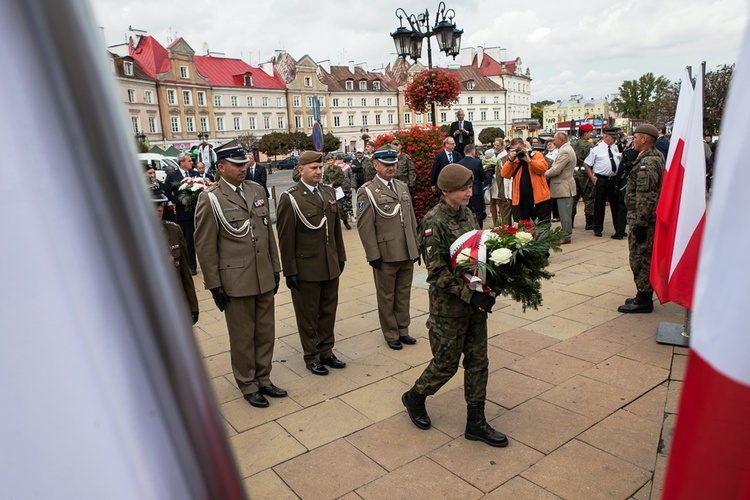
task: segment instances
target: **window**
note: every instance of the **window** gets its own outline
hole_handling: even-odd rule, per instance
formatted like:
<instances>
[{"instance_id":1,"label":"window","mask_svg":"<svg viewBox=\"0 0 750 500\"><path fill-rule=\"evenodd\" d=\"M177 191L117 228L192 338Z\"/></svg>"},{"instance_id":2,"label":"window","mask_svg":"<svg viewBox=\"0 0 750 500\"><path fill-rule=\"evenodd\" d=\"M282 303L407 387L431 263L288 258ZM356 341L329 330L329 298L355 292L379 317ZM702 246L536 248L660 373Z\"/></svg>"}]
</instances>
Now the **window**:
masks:
<instances>
[{"instance_id":1,"label":"window","mask_svg":"<svg viewBox=\"0 0 750 500\"><path fill-rule=\"evenodd\" d=\"M252 76L250 75L245 75L244 78L244 84L247 88L248 87L252 86Z\"/></svg>"},{"instance_id":2,"label":"window","mask_svg":"<svg viewBox=\"0 0 750 500\"><path fill-rule=\"evenodd\" d=\"M246 100L248 108L249 107L254 107L254 97L252 96L247 96Z\"/></svg>"},{"instance_id":3,"label":"window","mask_svg":"<svg viewBox=\"0 0 750 500\"><path fill-rule=\"evenodd\" d=\"M441 112L440 115L440 121L442 122L446 122L447 120L447 116L446 112Z\"/></svg>"},{"instance_id":4,"label":"window","mask_svg":"<svg viewBox=\"0 0 750 500\"><path fill-rule=\"evenodd\" d=\"M363 80L359 81L359 90L367 90L367 82L366 80Z\"/></svg>"},{"instance_id":5,"label":"window","mask_svg":"<svg viewBox=\"0 0 750 500\"><path fill-rule=\"evenodd\" d=\"M180 66L180 77L183 79L188 79L189 77L188 67L186 66Z\"/></svg>"},{"instance_id":6,"label":"window","mask_svg":"<svg viewBox=\"0 0 750 500\"><path fill-rule=\"evenodd\" d=\"M294 95L293 98L293 106L296 107L301 107L301 96L297 95Z\"/></svg>"},{"instance_id":7,"label":"window","mask_svg":"<svg viewBox=\"0 0 750 500\"><path fill-rule=\"evenodd\" d=\"M469 111L468 114L468 118L466 118L470 121L473 121L474 119L474 115L473 111Z\"/></svg>"},{"instance_id":8,"label":"window","mask_svg":"<svg viewBox=\"0 0 750 500\"><path fill-rule=\"evenodd\" d=\"M148 117L148 123L149 133L153 134L157 133L156 122L155 117Z\"/></svg>"},{"instance_id":9,"label":"window","mask_svg":"<svg viewBox=\"0 0 750 500\"><path fill-rule=\"evenodd\" d=\"M353 105L353 98L348 98L347 101L347 105L348 107L352 107Z\"/></svg>"},{"instance_id":10,"label":"window","mask_svg":"<svg viewBox=\"0 0 750 500\"><path fill-rule=\"evenodd\" d=\"M379 105L380 107L380 98L375 98L374 101L374 106L378 107Z\"/></svg>"},{"instance_id":11,"label":"window","mask_svg":"<svg viewBox=\"0 0 750 500\"><path fill-rule=\"evenodd\" d=\"M380 114L376 114L375 117L375 123L376 125L380 125L381 123L381 116Z\"/></svg>"},{"instance_id":12,"label":"window","mask_svg":"<svg viewBox=\"0 0 750 500\"><path fill-rule=\"evenodd\" d=\"M265 107L269 107L270 105L270 99L267 97L263 97L262 100L262 106Z\"/></svg>"},{"instance_id":13,"label":"window","mask_svg":"<svg viewBox=\"0 0 750 500\"><path fill-rule=\"evenodd\" d=\"M339 99L337 98L333 98L332 105L334 107L338 107L339 105Z\"/></svg>"},{"instance_id":14,"label":"window","mask_svg":"<svg viewBox=\"0 0 750 500\"><path fill-rule=\"evenodd\" d=\"M208 118L206 117L200 117L200 127L202 132L206 132L209 131L208 120Z\"/></svg>"},{"instance_id":15,"label":"window","mask_svg":"<svg viewBox=\"0 0 750 500\"><path fill-rule=\"evenodd\" d=\"M313 102L314 96L307 96L306 99L306 104L308 108L312 108L313 106Z\"/></svg>"},{"instance_id":16,"label":"window","mask_svg":"<svg viewBox=\"0 0 750 500\"><path fill-rule=\"evenodd\" d=\"M230 105L233 107L238 107L238 96L234 95L232 96L230 96Z\"/></svg>"},{"instance_id":17,"label":"window","mask_svg":"<svg viewBox=\"0 0 750 500\"><path fill-rule=\"evenodd\" d=\"M135 90L131 89L128 89L127 92L128 98L128 102L133 103L137 102L136 101L136 95Z\"/></svg>"},{"instance_id":18,"label":"window","mask_svg":"<svg viewBox=\"0 0 750 500\"><path fill-rule=\"evenodd\" d=\"M183 104L186 106L192 106L192 95L191 91L183 91Z\"/></svg>"},{"instance_id":19,"label":"window","mask_svg":"<svg viewBox=\"0 0 750 500\"><path fill-rule=\"evenodd\" d=\"M394 124L394 115L392 114L388 114L388 124L390 125Z\"/></svg>"},{"instance_id":20,"label":"window","mask_svg":"<svg viewBox=\"0 0 750 500\"><path fill-rule=\"evenodd\" d=\"M486 96L481 96L480 99L480 103L482 104L486 104Z\"/></svg>"},{"instance_id":21,"label":"window","mask_svg":"<svg viewBox=\"0 0 750 500\"><path fill-rule=\"evenodd\" d=\"M214 106L219 107L223 106L222 105L222 96L220 95L215 95L214 98Z\"/></svg>"},{"instance_id":22,"label":"window","mask_svg":"<svg viewBox=\"0 0 750 500\"><path fill-rule=\"evenodd\" d=\"M298 129L302 128L302 117L298 115L296 116L295 117L295 127Z\"/></svg>"},{"instance_id":23,"label":"window","mask_svg":"<svg viewBox=\"0 0 750 500\"><path fill-rule=\"evenodd\" d=\"M493 100L494 104L499 104L499 96L495 95Z\"/></svg>"},{"instance_id":24,"label":"window","mask_svg":"<svg viewBox=\"0 0 750 500\"><path fill-rule=\"evenodd\" d=\"M223 131L225 130L224 119L223 117L217 117L216 119L217 131Z\"/></svg>"},{"instance_id":25,"label":"window","mask_svg":"<svg viewBox=\"0 0 750 500\"><path fill-rule=\"evenodd\" d=\"M144 102L147 104L152 104L153 102L153 92L148 90L144 92Z\"/></svg>"},{"instance_id":26,"label":"window","mask_svg":"<svg viewBox=\"0 0 750 500\"><path fill-rule=\"evenodd\" d=\"M348 118L348 122L349 126L355 126L355 116L353 115L349 115Z\"/></svg>"},{"instance_id":27,"label":"window","mask_svg":"<svg viewBox=\"0 0 750 500\"><path fill-rule=\"evenodd\" d=\"M493 114L494 120L499 120L499 111L495 110Z\"/></svg>"},{"instance_id":28,"label":"window","mask_svg":"<svg viewBox=\"0 0 750 500\"><path fill-rule=\"evenodd\" d=\"M167 99L168 105L173 106L177 105L176 104L176 91L174 90L167 90Z\"/></svg>"},{"instance_id":29,"label":"window","mask_svg":"<svg viewBox=\"0 0 750 500\"><path fill-rule=\"evenodd\" d=\"M427 120L430 124L432 121L432 114L431 112L427 114Z\"/></svg>"},{"instance_id":30,"label":"window","mask_svg":"<svg viewBox=\"0 0 750 500\"><path fill-rule=\"evenodd\" d=\"M467 90L474 90L474 82L472 81L470 81L466 83Z\"/></svg>"},{"instance_id":31,"label":"window","mask_svg":"<svg viewBox=\"0 0 750 500\"><path fill-rule=\"evenodd\" d=\"M348 80L345 82L345 86L346 90L353 90L354 87L353 82L352 80Z\"/></svg>"},{"instance_id":32,"label":"window","mask_svg":"<svg viewBox=\"0 0 750 500\"><path fill-rule=\"evenodd\" d=\"M375 80L374 82L373 80L372 86L373 90L381 90L381 82L377 80Z\"/></svg>"},{"instance_id":33,"label":"window","mask_svg":"<svg viewBox=\"0 0 750 500\"><path fill-rule=\"evenodd\" d=\"M284 105L283 98L281 97L277 97L276 100L276 107L283 107Z\"/></svg>"},{"instance_id":34,"label":"window","mask_svg":"<svg viewBox=\"0 0 750 500\"><path fill-rule=\"evenodd\" d=\"M174 133L178 133L181 131L180 128L180 121L179 117L175 116L171 117L171 131Z\"/></svg>"},{"instance_id":35,"label":"window","mask_svg":"<svg viewBox=\"0 0 750 500\"><path fill-rule=\"evenodd\" d=\"M304 78L304 86L307 87L311 87L312 85L312 81L311 77L307 76L305 77Z\"/></svg>"},{"instance_id":36,"label":"window","mask_svg":"<svg viewBox=\"0 0 750 500\"><path fill-rule=\"evenodd\" d=\"M195 126L194 117L190 116L186 116L188 117L185 117L186 123L186 131L190 133L196 132L195 131Z\"/></svg>"},{"instance_id":37,"label":"window","mask_svg":"<svg viewBox=\"0 0 750 500\"><path fill-rule=\"evenodd\" d=\"M263 118L264 122L264 129L269 129L271 128L270 123L270 117L266 116Z\"/></svg>"},{"instance_id":38,"label":"window","mask_svg":"<svg viewBox=\"0 0 750 500\"><path fill-rule=\"evenodd\" d=\"M480 114L480 121L486 121L487 117L486 116L486 111L481 111Z\"/></svg>"},{"instance_id":39,"label":"window","mask_svg":"<svg viewBox=\"0 0 750 500\"><path fill-rule=\"evenodd\" d=\"M307 118L307 124L308 128L312 128L313 126L313 117L312 115L308 115Z\"/></svg>"},{"instance_id":40,"label":"window","mask_svg":"<svg viewBox=\"0 0 750 500\"><path fill-rule=\"evenodd\" d=\"M362 115L362 124L363 126L367 126L368 124L368 115Z\"/></svg>"},{"instance_id":41,"label":"window","mask_svg":"<svg viewBox=\"0 0 750 500\"><path fill-rule=\"evenodd\" d=\"M124 62L123 67L125 76L133 76L134 74L134 66L132 62Z\"/></svg>"},{"instance_id":42,"label":"window","mask_svg":"<svg viewBox=\"0 0 750 500\"><path fill-rule=\"evenodd\" d=\"M256 121L255 117L251 117L253 116L249 117L248 116L249 130L255 130L256 128Z\"/></svg>"},{"instance_id":43,"label":"window","mask_svg":"<svg viewBox=\"0 0 750 500\"><path fill-rule=\"evenodd\" d=\"M284 118L281 116L280 115L277 119L278 130L279 129L284 129Z\"/></svg>"},{"instance_id":44,"label":"window","mask_svg":"<svg viewBox=\"0 0 750 500\"><path fill-rule=\"evenodd\" d=\"M411 124L411 113L405 113L404 116L404 123L407 124Z\"/></svg>"},{"instance_id":45,"label":"window","mask_svg":"<svg viewBox=\"0 0 750 500\"><path fill-rule=\"evenodd\" d=\"M334 127L340 127L340 118L339 116L335 116L334 115L333 120Z\"/></svg>"},{"instance_id":46,"label":"window","mask_svg":"<svg viewBox=\"0 0 750 500\"><path fill-rule=\"evenodd\" d=\"M136 116L131 116L131 125L134 133L136 134L140 132L139 118Z\"/></svg>"},{"instance_id":47,"label":"window","mask_svg":"<svg viewBox=\"0 0 750 500\"><path fill-rule=\"evenodd\" d=\"M393 98L389 98L391 97L387 98L387 106L389 106L389 107L393 105Z\"/></svg>"},{"instance_id":48,"label":"window","mask_svg":"<svg viewBox=\"0 0 750 500\"><path fill-rule=\"evenodd\" d=\"M197 102L198 106L206 106L205 94L206 93L202 91L198 91L197 94Z\"/></svg>"},{"instance_id":49,"label":"window","mask_svg":"<svg viewBox=\"0 0 750 500\"><path fill-rule=\"evenodd\" d=\"M467 99L467 103L469 104L473 104L473 96L469 96Z\"/></svg>"},{"instance_id":50,"label":"window","mask_svg":"<svg viewBox=\"0 0 750 500\"><path fill-rule=\"evenodd\" d=\"M325 97L317 97L320 108L324 108L325 106Z\"/></svg>"},{"instance_id":51,"label":"window","mask_svg":"<svg viewBox=\"0 0 750 500\"><path fill-rule=\"evenodd\" d=\"M233 129L234 131L238 131L241 130L241 117L233 117Z\"/></svg>"},{"instance_id":52,"label":"window","mask_svg":"<svg viewBox=\"0 0 750 500\"><path fill-rule=\"evenodd\" d=\"M365 98L361 98L361 105L362 107L366 107L367 105L367 99Z\"/></svg>"},{"instance_id":53,"label":"window","mask_svg":"<svg viewBox=\"0 0 750 500\"><path fill-rule=\"evenodd\" d=\"M423 115L421 114L417 114L416 117L416 123L418 124L422 124L423 122Z\"/></svg>"}]
</instances>

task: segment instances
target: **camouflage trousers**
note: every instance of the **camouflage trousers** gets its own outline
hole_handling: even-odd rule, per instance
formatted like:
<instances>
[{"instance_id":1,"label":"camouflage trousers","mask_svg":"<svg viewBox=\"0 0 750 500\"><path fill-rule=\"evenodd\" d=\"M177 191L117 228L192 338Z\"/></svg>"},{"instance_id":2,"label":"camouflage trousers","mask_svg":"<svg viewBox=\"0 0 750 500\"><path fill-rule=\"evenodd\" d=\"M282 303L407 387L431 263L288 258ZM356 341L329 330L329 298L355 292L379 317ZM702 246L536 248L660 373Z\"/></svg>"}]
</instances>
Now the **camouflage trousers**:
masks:
<instances>
[{"instance_id":1,"label":"camouflage trousers","mask_svg":"<svg viewBox=\"0 0 750 500\"><path fill-rule=\"evenodd\" d=\"M655 229L655 225L652 224L647 227L647 237L645 242L640 244L636 242L636 238L633 232L633 226L630 226L628 238L629 248L629 263L634 276L635 285L638 292L644 292L649 293L654 291L650 282L650 271Z\"/></svg>"},{"instance_id":2,"label":"camouflage trousers","mask_svg":"<svg viewBox=\"0 0 750 500\"><path fill-rule=\"evenodd\" d=\"M576 203L578 198L582 198L584 202L584 214L589 217L593 217L594 211L595 189L594 185L589 178L584 169L580 171L576 171L574 175L577 190ZM574 205L574 211L575 209L575 203Z\"/></svg>"},{"instance_id":3,"label":"camouflage trousers","mask_svg":"<svg viewBox=\"0 0 750 500\"><path fill-rule=\"evenodd\" d=\"M415 387L418 393L424 395L433 395L456 374L460 360L463 353L464 379L464 393L467 404L484 402L486 398L486 389L488 377L487 334L487 313L476 311L468 317L460 317L430 316L427 322L433 359L416 382Z\"/></svg>"}]
</instances>

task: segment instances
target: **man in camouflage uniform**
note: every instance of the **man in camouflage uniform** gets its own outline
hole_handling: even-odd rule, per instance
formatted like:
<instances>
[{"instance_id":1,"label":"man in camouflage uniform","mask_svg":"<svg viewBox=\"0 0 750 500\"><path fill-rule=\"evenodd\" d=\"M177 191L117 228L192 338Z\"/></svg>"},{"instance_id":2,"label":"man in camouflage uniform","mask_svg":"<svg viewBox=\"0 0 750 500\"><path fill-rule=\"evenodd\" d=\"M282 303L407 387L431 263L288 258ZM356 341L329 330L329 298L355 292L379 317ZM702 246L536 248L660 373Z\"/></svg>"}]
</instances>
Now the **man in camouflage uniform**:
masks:
<instances>
[{"instance_id":1,"label":"man in camouflage uniform","mask_svg":"<svg viewBox=\"0 0 750 500\"><path fill-rule=\"evenodd\" d=\"M362 164L364 172L364 181L367 182L371 181L375 176L375 170L372 161L372 157L374 153L375 149L374 143L368 141L365 148L366 157L362 160Z\"/></svg>"},{"instance_id":2,"label":"man in camouflage uniform","mask_svg":"<svg viewBox=\"0 0 750 500\"><path fill-rule=\"evenodd\" d=\"M410 193L412 193L414 184L416 177L415 166L413 161L409 155L404 150L404 146L397 140L395 140L391 143L397 148L398 156L398 161L396 171L395 178L405 183L408 187Z\"/></svg>"},{"instance_id":3,"label":"man in camouflage uniform","mask_svg":"<svg viewBox=\"0 0 750 500\"><path fill-rule=\"evenodd\" d=\"M335 190L343 185L345 179L345 176L340 166L335 163L335 156L329 153L326 157L326 167L322 177L322 183L329 185ZM342 197L339 203L337 203L339 216L347 230L351 229Z\"/></svg>"},{"instance_id":4,"label":"man in camouflage uniform","mask_svg":"<svg viewBox=\"0 0 750 500\"><path fill-rule=\"evenodd\" d=\"M649 279L653 246L657 207L665 165L663 156L654 146L659 135L656 127L650 124L643 124L635 129L633 144L634 148L639 154L628 175L625 202L627 209L627 221L630 228L629 237L629 259L637 291L636 297L627 299L624 305L619 307L618 311L624 313L651 313L653 309L653 290Z\"/></svg>"},{"instance_id":5,"label":"man in camouflage uniform","mask_svg":"<svg viewBox=\"0 0 750 500\"><path fill-rule=\"evenodd\" d=\"M577 201L579 197L583 199L584 203L585 225L585 230L593 230L594 203L595 199L595 188L584 168L583 163L589 154L592 147L590 137L594 127L589 123L584 123L579 127L577 140L571 143L577 158L577 163L574 176L577 190L576 201L573 207L573 218L575 218Z\"/></svg>"},{"instance_id":6,"label":"man in camouflage uniform","mask_svg":"<svg viewBox=\"0 0 750 500\"><path fill-rule=\"evenodd\" d=\"M442 169L436 182L442 193L441 201L424 216L418 231L418 241L428 272L430 314L427 324L433 359L411 389L402 395L402 400L413 423L420 429L427 429L432 425L425 408L426 396L434 394L455 374L463 353L465 399L467 404L467 421L465 437L470 440L480 440L492 446L502 447L508 444L508 439L488 425L484 415L488 372L487 341L487 314L494 306L495 298L489 294L472 291L464 281L453 273L451 266L450 245L466 231L479 229L474 216L467 206L472 196L472 172L459 164L449 164Z\"/></svg>"}]
</instances>

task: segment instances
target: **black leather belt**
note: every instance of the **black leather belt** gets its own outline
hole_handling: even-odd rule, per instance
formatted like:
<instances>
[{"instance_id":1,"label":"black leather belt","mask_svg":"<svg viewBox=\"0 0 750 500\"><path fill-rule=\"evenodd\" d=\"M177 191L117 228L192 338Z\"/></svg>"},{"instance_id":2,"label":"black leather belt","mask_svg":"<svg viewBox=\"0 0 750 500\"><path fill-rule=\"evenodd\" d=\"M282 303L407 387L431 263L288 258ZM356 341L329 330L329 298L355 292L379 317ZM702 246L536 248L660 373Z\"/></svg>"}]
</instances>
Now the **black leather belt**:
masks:
<instances>
[{"instance_id":1,"label":"black leather belt","mask_svg":"<svg viewBox=\"0 0 750 500\"><path fill-rule=\"evenodd\" d=\"M593 174L597 177L602 178L606 178L610 179L616 177L616 175L609 175L597 174Z\"/></svg>"}]
</instances>

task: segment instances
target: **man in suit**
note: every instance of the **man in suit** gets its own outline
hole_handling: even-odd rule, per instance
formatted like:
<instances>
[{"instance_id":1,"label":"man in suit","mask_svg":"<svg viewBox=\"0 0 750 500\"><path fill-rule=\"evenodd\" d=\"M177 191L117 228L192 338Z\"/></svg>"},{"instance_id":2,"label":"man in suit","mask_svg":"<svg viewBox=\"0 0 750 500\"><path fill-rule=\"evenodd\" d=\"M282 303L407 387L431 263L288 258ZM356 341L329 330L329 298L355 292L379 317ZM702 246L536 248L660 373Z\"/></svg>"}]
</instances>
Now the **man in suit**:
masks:
<instances>
[{"instance_id":1,"label":"man in suit","mask_svg":"<svg viewBox=\"0 0 750 500\"><path fill-rule=\"evenodd\" d=\"M573 205L576 198L576 185L574 177L575 168L577 164L577 156L568 139L568 135L564 132L557 132L552 139L557 149L558 153L551 167L545 173L549 186L551 196L557 204L562 229L568 236L557 243L561 244L571 243L573 212Z\"/></svg>"},{"instance_id":2,"label":"man in suit","mask_svg":"<svg viewBox=\"0 0 750 500\"><path fill-rule=\"evenodd\" d=\"M388 144L375 151L372 162L376 172L374 179L366 183L358 192L358 232L364 247L367 261L373 269L380 325L387 344L391 349L400 350L404 344L413 345L418 341L409 335L410 315L410 294L413 275L414 262L418 257L416 222L408 186L403 182L395 178L398 161L398 152L394 146Z\"/></svg>"},{"instance_id":3,"label":"man in suit","mask_svg":"<svg viewBox=\"0 0 750 500\"><path fill-rule=\"evenodd\" d=\"M449 134L443 141L443 145L444 149L436 155L430 173L430 184L432 191L440 196L440 192L437 185L437 180L440 172L444 166L453 163L458 163L463 158L462 154L455 151L456 143L454 139Z\"/></svg>"},{"instance_id":4,"label":"man in suit","mask_svg":"<svg viewBox=\"0 0 750 500\"><path fill-rule=\"evenodd\" d=\"M277 398L284 397L288 394L271 383L270 376L275 336L274 307L274 296L278 288L280 269L278 250L271 223L267 197L259 185L245 180L247 158L241 146L217 151L217 161L221 179L200 194L196 211L196 242L205 284L220 311L224 311L229 335L232 367L235 380L245 399L254 407L263 408L270 406L265 396Z\"/></svg>"},{"instance_id":5,"label":"man in suit","mask_svg":"<svg viewBox=\"0 0 750 500\"><path fill-rule=\"evenodd\" d=\"M277 226L283 271L290 289L306 366L314 375L328 375L328 368L343 369L347 364L337 359L333 352L335 319L338 302L339 277L344 268L346 258L335 194L333 187L320 184L322 173L322 153L306 151L300 155L298 169L301 181L280 195L277 210Z\"/></svg>"},{"instance_id":6,"label":"man in suit","mask_svg":"<svg viewBox=\"0 0 750 500\"><path fill-rule=\"evenodd\" d=\"M483 228L483 222L486 217L486 206L484 196L484 190L486 182L487 173L484 168L481 161L475 158L476 149L474 144L467 144L464 149L465 157L457 163L464 166L470 170L473 175L472 192L472 196L469 203L469 208L475 215L479 228Z\"/></svg>"},{"instance_id":7,"label":"man in suit","mask_svg":"<svg viewBox=\"0 0 750 500\"><path fill-rule=\"evenodd\" d=\"M465 116L464 111L459 109L456 113L457 120L451 124L449 131L449 135L454 138L456 145L455 150L463 155L465 146L474 143L474 133L472 123L464 119Z\"/></svg>"},{"instance_id":8,"label":"man in suit","mask_svg":"<svg viewBox=\"0 0 750 500\"><path fill-rule=\"evenodd\" d=\"M249 162L247 166L246 179L255 182L263 187L267 198L269 196L269 192L267 188L267 172L265 167L255 162L255 160L252 154L248 155Z\"/></svg>"},{"instance_id":9,"label":"man in suit","mask_svg":"<svg viewBox=\"0 0 750 500\"><path fill-rule=\"evenodd\" d=\"M167 174L166 180L167 196L175 208L175 220L182 230L187 244L188 252L188 259L191 275L197 275L197 268L194 239L195 227L195 210L186 210L187 201L180 198L179 186L184 178L200 176L199 172L193 168L193 162L192 158L189 154L182 152L177 157L179 168Z\"/></svg>"},{"instance_id":10,"label":"man in suit","mask_svg":"<svg viewBox=\"0 0 750 500\"><path fill-rule=\"evenodd\" d=\"M656 126L659 133L659 137L657 138L655 146L658 151L662 153L664 157L666 162L670 145L670 141L666 136L666 126L663 124L657 124Z\"/></svg>"}]
</instances>

